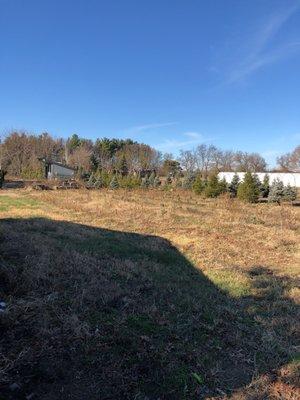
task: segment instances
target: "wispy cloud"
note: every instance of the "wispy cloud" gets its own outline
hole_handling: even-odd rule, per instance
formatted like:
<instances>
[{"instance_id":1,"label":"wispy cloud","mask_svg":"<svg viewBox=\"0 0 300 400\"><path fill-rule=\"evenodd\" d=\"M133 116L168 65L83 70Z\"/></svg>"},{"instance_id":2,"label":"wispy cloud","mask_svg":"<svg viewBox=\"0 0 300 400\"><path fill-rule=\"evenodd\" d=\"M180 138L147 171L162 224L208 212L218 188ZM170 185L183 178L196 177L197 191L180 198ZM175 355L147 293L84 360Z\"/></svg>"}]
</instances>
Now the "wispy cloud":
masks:
<instances>
[{"instance_id":1,"label":"wispy cloud","mask_svg":"<svg viewBox=\"0 0 300 400\"><path fill-rule=\"evenodd\" d=\"M163 122L161 123L153 123L142 125L134 126L126 129L122 132L131 133L139 133L157 129L165 127L173 126L178 124L178 122Z\"/></svg>"},{"instance_id":2,"label":"wispy cloud","mask_svg":"<svg viewBox=\"0 0 300 400\"><path fill-rule=\"evenodd\" d=\"M195 132L186 132L181 135L181 139L166 139L161 143L157 144L155 147L162 151L174 151L187 148L187 147L191 147L204 142L212 139L206 139L201 133Z\"/></svg>"},{"instance_id":3,"label":"wispy cloud","mask_svg":"<svg viewBox=\"0 0 300 400\"><path fill-rule=\"evenodd\" d=\"M267 65L269 65L287 57L300 50L300 40L295 40L291 42L282 43L272 48L271 44L276 35L287 21L300 9L300 4L298 1L291 6L270 15L264 22L261 27L257 29L257 33L253 37L249 39L250 44L246 55L240 62L233 66L232 66L227 78L225 84L232 84L243 80L250 75Z\"/></svg>"}]
</instances>

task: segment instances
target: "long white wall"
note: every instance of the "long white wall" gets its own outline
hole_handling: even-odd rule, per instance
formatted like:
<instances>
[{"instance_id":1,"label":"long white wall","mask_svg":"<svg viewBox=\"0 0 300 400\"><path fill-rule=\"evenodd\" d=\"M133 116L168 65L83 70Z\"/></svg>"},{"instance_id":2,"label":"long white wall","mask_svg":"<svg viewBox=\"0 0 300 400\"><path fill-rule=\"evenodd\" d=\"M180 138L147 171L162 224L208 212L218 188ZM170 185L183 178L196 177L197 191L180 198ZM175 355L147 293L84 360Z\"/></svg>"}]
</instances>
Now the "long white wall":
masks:
<instances>
[{"instance_id":1,"label":"long white wall","mask_svg":"<svg viewBox=\"0 0 300 400\"><path fill-rule=\"evenodd\" d=\"M256 173L256 174L262 183L263 180L265 175L268 174L270 179L270 183L271 183L276 179L280 179L284 184L285 185L289 184L292 186L300 187L300 173L275 173L271 172L269 173ZM218 175L220 179L221 179L225 178L227 183L230 183L235 173L233 172L220 172ZM240 180L243 180L245 173L243 172L238 172L237 175L239 176Z\"/></svg>"}]
</instances>

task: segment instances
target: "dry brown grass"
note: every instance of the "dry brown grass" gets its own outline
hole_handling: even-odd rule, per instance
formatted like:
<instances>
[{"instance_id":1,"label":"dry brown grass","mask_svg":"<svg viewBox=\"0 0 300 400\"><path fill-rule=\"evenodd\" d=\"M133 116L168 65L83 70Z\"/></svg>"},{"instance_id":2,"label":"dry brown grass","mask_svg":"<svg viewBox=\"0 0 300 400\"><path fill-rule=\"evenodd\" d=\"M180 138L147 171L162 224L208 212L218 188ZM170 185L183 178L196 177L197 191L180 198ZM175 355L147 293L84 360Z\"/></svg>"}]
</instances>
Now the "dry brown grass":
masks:
<instances>
[{"instance_id":1,"label":"dry brown grass","mask_svg":"<svg viewBox=\"0 0 300 400\"><path fill-rule=\"evenodd\" d=\"M0 196L0 209L3 227L1 248L7 289L3 294L10 303L11 317L28 320L28 340L18 338L18 329L7 314L3 327L12 327L12 340L17 340L17 350L3 352L2 368L3 381L8 382L22 364L39 363L44 353L48 362L52 347L77 349L81 361L70 355L70 374L61 379L57 374L45 383L36 371L30 373L37 375L39 399L55 399L61 385L71 398L86 399L195 399L201 398L226 399L296 399L298 395L297 383L297 357L298 319L300 293L297 283L300 271L299 244L300 210L286 205L244 204L226 197L215 200L205 200L189 192L104 190L94 191L81 190L36 192L29 189L3 191ZM18 267L21 259L27 269L20 272L22 279L16 278L16 269L9 270L10 265ZM82 357L94 366L90 369L82 366ZM193 372L200 373L202 384L191 377ZM103 353L103 359L92 352L98 347ZM99 394L96 379L106 388ZM75 373L80 375L78 383L71 384ZM33 342L39 337L41 342L37 349ZM100 361L108 367L103 370L98 369ZM47 386L48 398L39 385ZM128 335L137 335L135 345ZM36 319L38 311L45 317ZM30 389L35 386L28 377ZM141 357L137 364L132 360Z\"/></svg>"}]
</instances>

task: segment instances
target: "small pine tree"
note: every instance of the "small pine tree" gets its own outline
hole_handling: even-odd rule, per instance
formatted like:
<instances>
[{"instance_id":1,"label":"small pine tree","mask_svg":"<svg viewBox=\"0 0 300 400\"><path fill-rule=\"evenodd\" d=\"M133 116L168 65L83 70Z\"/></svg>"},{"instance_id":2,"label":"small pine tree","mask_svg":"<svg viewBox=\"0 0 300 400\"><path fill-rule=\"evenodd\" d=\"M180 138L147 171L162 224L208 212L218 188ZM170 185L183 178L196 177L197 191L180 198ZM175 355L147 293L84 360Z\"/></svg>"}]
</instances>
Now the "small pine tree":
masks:
<instances>
[{"instance_id":1,"label":"small pine tree","mask_svg":"<svg viewBox=\"0 0 300 400\"><path fill-rule=\"evenodd\" d=\"M236 197L237 195L238 188L240 183L240 179L237 173L235 173L230 184L229 183L228 190L229 192L231 197Z\"/></svg>"},{"instance_id":2,"label":"small pine tree","mask_svg":"<svg viewBox=\"0 0 300 400\"><path fill-rule=\"evenodd\" d=\"M270 182L269 184L270 179L268 174L265 174L263 181L260 187L260 195L264 198L268 198L269 193L270 189Z\"/></svg>"},{"instance_id":3,"label":"small pine tree","mask_svg":"<svg viewBox=\"0 0 300 400\"><path fill-rule=\"evenodd\" d=\"M283 200L288 201L292 201L296 200L297 196L297 189L296 187L292 187L289 183L284 189L284 193Z\"/></svg>"},{"instance_id":4,"label":"small pine tree","mask_svg":"<svg viewBox=\"0 0 300 400\"><path fill-rule=\"evenodd\" d=\"M153 187L157 188L158 187L161 185L161 182L158 176L156 176L154 180Z\"/></svg>"},{"instance_id":5,"label":"small pine tree","mask_svg":"<svg viewBox=\"0 0 300 400\"><path fill-rule=\"evenodd\" d=\"M169 174L166 179L165 183L166 187L167 185L171 185L172 183L172 176L173 175Z\"/></svg>"},{"instance_id":6,"label":"small pine tree","mask_svg":"<svg viewBox=\"0 0 300 400\"><path fill-rule=\"evenodd\" d=\"M283 182L279 179L275 179L272 183L270 187L270 189L268 197L268 202L274 202L280 204L284 197L284 186Z\"/></svg>"},{"instance_id":7,"label":"small pine tree","mask_svg":"<svg viewBox=\"0 0 300 400\"><path fill-rule=\"evenodd\" d=\"M226 181L225 176L220 182L219 180L220 192L221 193L226 193L228 190L228 185Z\"/></svg>"},{"instance_id":8,"label":"small pine tree","mask_svg":"<svg viewBox=\"0 0 300 400\"><path fill-rule=\"evenodd\" d=\"M86 185L88 189L89 188L93 188L96 181L96 179L94 175L94 173L91 173Z\"/></svg>"},{"instance_id":9,"label":"small pine tree","mask_svg":"<svg viewBox=\"0 0 300 400\"><path fill-rule=\"evenodd\" d=\"M257 186L257 183L255 179L250 172L246 172L244 178L243 182L239 185L237 193L237 197L241 200L252 203L255 203L258 199L259 194L259 190Z\"/></svg>"},{"instance_id":10,"label":"small pine tree","mask_svg":"<svg viewBox=\"0 0 300 400\"><path fill-rule=\"evenodd\" d=\"M153 188L155 179L156 176L154 172L152 172L149 177L148 179L149 185L150 186L152 186Z\"/></svg>"},{"instance_id":11,"label":"small pine tree","mask_svg":"<svg viewBox=\"0 0 300 400\"><path fill-rule=\"evenodd\" d=\"M197 176L194 182L192 187L194 192L197 194L202 194L205 188L205 184L200 175L197 175Z\"/></svg>"},{"instance_id":12,"label":"small pine tree","mask_svg":"<svg viewBox=\"0 0 300 400\"><path fill-rule=\"evenodd\" d=\"M187 172L182 181L182 187L185 189L192 189L194 181L195 181L195 177L192 173L188 172Z\"/></svg>"},{"instance_id":13,"label":"small pine tree","mask_svg":"<svg viewBox=\"0 0 300 400\"><path fill-rule=\"evenodd\" d=\"M124 155L123 155L120 161L118 166L118 170L121 175L122 176L126 176L128 173L128 168L126 159Z\"/></svg>"},{"instance_id":14,"label":"small pine tree","mask_svg":"<svg viewBox=\"0 0 300 400\"><path fill-rule=\"evenodd\" d=\"M145 189L148 189L150 184L148 176L146 176L142 179L141 183L141 187Z\"/></svg>"},{"instance_id":15,"label":"small pine tree","mask_svg":"<svg viewBox=\"0 0 300 400\"><path fill-rule=\"evenodd\" d=\"M220 183L219 179L217 175L218 174L213 174L208 180L207 184L205 188L204 193L206 197L212 197L210 198L218 197L223 191L224 193L224 184Z\"/></svg>"},{"instance_id":16,"label":"small pine tree","mask_svg":"<svg viewBox=\"0 0 300 400\"><path fill-rule=\"evenodd\" d=\"M109 185L110 189L113 189L114 190L119 188L119 183L116 176L114 174L112 179L113 180L111 180Z\"/></svg>"},{"instance_id":17,"label":"small pine tree","mask_svg":"<svg viewBox=\"0 0 300 400\"><path fill-rule=\"evenodd\" d=\"M99 189L103 187L103 182L101 176L99 176L96 180L94 184L94 188L97 189Z\"/></svg>"}]
</instances>

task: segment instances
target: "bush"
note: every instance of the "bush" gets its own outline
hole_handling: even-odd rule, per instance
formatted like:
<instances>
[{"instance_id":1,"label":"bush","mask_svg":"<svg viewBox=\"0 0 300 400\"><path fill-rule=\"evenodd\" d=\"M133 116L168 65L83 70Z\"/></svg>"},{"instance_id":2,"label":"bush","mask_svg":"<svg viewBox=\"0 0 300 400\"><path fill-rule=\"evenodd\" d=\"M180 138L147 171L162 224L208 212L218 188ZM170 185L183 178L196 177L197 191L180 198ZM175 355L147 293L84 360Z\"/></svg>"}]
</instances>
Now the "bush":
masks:
<instances>
[{"instance_id":1,"label":"bush","mask_svg":"<svg viewBox=\"0 0 300 400\"><path fill-rule=\"evenodd\" d=\"M224 186L224 182L220 182L218 177L216 173L215 175L214 175L210 177L204 190L204 193L206 197L210 197L212 198L217 197L226 190ZM225 183L226 185L226 180Z\"/></svg>"},{"instance_id":2,"label":"bush","mask_svg":"<svg viewBox=\"0 0 300 400\"><path fill-rule=\"evenodd\" d=\"M114 175L109 185L110 189L113 189L114 190L119 188L119 183L116 176Z\"/></svg>"},{"instance_id":3,"label":"bush","mask_svg":"<svg viewBox=\"0 0 300 400\"><path fill-rule=\"evenodd\" d=\"M292 187L289 183L284 189L284 194L283 199L286 201L292 201L296 200L297 196L297 189L296 187Z\"/></svg>"},{"instance_id":4,"label":"bush","mask_svg":"<svg viewBox=\"0 0 300 400\"><path fill-rule=\"evenodd\" d=\"M103 182L101 176L99 176L94 183L94 187L95 189L99 189L103 187Z\"/></svg>"},{"instance_id":5,"label":"bush","mask_svg":"<svg viewBox=\"0 0 300 400\"><path fill-rule=\"evenodd\" d=\"M272 183L270 187L270 189L268 197L268 202L275 202L279 204L284 198L284 186L283 182L279 179L275 179Z\"/></svg>"},{"instance_id":6,"label":"bush","mask_svg":"<svg viewBox=\"0 0 300 400\"><path fill-rule=\"evenodd\" d=\"M257 202L259 194L259 190L257 186L257 183L255 179L250 172L246 172L243 182L239 185L237 192L237 196L240 200L245 201L250 203L254 203Z\"/></svg>"},{"instance_id":7,"label":"bush","mask_svg":"<svg viewBox=\"0 0 300 400\"><path fill-rule=\"evenodd\" d=\"M238 174L235 173L230 184L228 186L228 190L230 194L231 197L236 197L237 195L238 188L240 184L240 179L238 175Z\"/></svg>"}]
</instances>

